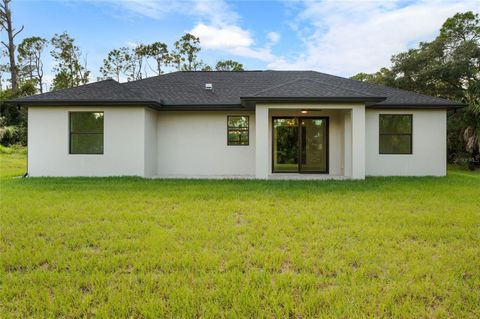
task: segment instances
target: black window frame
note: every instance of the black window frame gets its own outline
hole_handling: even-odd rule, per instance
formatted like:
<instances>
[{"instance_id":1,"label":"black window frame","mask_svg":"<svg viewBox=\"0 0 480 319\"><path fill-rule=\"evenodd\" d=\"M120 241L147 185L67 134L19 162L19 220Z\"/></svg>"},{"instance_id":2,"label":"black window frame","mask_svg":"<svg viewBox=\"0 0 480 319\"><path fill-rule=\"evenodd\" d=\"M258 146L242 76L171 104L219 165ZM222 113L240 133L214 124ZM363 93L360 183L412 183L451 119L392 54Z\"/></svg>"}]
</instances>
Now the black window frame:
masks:
<instances>
[{"instance_id":1,"label":"black window frame","mask_svg":"<svg viewBox=\"0 0 480 319\"><path fill-rule=\"evenodd\" d=\"M379 143L378 148L379 146L379 154L382 155L412 155L413 153L413 114L379 114L379 121L378 119L379 127ZM410 133L382 133L381 130L381 118L382 116L401 117L399 116L404 117L408 116L410 119ZM384 136L394 136L392 135L399 136L409 136L410 138L410 148L409 152L402 153L398 152L382 152L381 147L381 137Z\"/></svg>"},{"instance_id":2,"label":"black window frame","mask_svg":"<svg viewBox=\"0 0 480 319\"><path fill-rule=\"evenodd\" d=\"M105 139L104 135L105 131L105 115L104 111L70 111L69 114L68 118L69 128L69 155L103 155L105 150L104 148L105 144ZM72 132L72 114L74 113L102 113L103 115L103 124L102 133L98 133ZM102 152L96 153L76 153L72 152L72 135L74 134L93 134L102 135Z\"/></svg>"},{"instance_id":3,"label":"black window frame","mask_svg":"<svg viewBox=\"0 0 480 319\"><path fill-rule=\"evenodd\" d=\"M250 134L249 127L250 129L249 116L247 115L228 115L227 118L227 145L230 146L249 146ZM246 144L237 143L233 142L230 141L229 136L230 131L234 131L232 130L239 131L246 131L248 139L247 138ZM233 117L245 117L247 120L247 127L233 127L229 126L230 118ZM241 140L241 134L240 136L240 142Z\"/></svg>"},{"instance_id":4,"label":"black window frame","mask_svg":"<svg viewBox=\"0 0 480 319\"><path fill-rule=\"evenodd\" d=\"M330 160L330 117L326 116L272 116L271 120L271 134L272 138L271 145L271 172L275 174L293 174L330 174L330 168L329 164ZM297 171L281 171L275 170L274 151L274 144L275 126L274 124L276 119L297 119L297 126L300 131L301 125L301 119L317 119L325 121L326 125L326 168L324 171L312 170L302 170L302 163L301 157L302 153L301 149L302 139L300 132L299 131L298 142L299 148L298 157L299 167Z\"/></svg>"}]
</instances>

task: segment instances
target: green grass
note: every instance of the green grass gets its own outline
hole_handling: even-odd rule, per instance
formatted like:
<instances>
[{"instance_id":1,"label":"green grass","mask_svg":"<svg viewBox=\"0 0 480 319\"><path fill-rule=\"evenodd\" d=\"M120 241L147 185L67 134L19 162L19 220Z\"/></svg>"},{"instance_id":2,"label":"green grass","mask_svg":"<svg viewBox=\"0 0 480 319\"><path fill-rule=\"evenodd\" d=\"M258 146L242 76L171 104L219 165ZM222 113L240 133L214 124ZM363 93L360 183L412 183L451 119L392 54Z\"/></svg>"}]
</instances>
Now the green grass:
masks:
<instances>
[{"instance_id":1,"label":"green grass","mask_svg":"<svg viewBox=\"0 0 480 319\"><path fill-rule=\"evenodd\" d=\"M228 181L145 180L138 178L43 178L15 179L10 177L24 173L25 154L1 154L0 205L0 318L51 317L156 318L167 317L231 317L315 317L480 318L480 174L452 169L447 178L370 178L365 181Z\"/></svg>"}]
</instances>

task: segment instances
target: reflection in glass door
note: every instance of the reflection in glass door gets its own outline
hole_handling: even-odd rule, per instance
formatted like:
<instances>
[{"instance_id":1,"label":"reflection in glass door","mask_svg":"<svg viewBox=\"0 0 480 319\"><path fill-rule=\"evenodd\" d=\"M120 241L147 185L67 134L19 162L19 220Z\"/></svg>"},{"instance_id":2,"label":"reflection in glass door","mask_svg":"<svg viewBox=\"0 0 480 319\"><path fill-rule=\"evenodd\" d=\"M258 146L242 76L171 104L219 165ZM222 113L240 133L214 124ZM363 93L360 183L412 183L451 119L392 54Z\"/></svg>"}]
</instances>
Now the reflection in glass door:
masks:
<instances>
[{"instance_id":1,"label":"reflection in glass door","mask_svg":"<svg viewBox=\"0 0 480 319\"><path fill-rule=\"evenodd\" d=\"M312 173L328 173L328 118L317 118L303 117L299 118L293 117L283 117L281 118L273 118L273 172L289 172Z\"/></svg>"},{"instance_id":2,"label":"reflection in glass door","mask_svg":"<svg viewBox=\"0 0 480 319\"><path fill-rule=\"evenodd\" d=\"M326 119L322 118L300 118L301 130L301 154L300 171L305 172L320 172L324 173L328 171L327 162L327 130Z\"/></svg>"},{"instance_id":3,"label":"reflection in glass door","mask_svg":"<svg viewBox=\"0 0 480 319\"><path fill-rule=\"evenodd\" d=\"M299 168L299 143L298 145L299 137L299 127L297 118L274 118L273 121L273 170L277 172L298 172Z\"/></svg>"}]
</instances>

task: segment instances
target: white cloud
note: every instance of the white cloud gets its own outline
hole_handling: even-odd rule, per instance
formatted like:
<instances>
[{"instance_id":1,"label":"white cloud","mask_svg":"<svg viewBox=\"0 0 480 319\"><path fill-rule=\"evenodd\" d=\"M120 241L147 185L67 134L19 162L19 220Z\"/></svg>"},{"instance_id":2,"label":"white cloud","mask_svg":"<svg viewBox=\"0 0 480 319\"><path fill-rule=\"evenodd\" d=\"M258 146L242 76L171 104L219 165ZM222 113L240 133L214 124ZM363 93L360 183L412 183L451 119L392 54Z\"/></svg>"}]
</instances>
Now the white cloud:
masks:
<instances>
[{"instance_id":1,"label":"white cloud","mask_svg":"<svg viewBox=\"0 0 480 319\"><path fill-rule=\"evenodd\" d=\"M102 0L105 2L110 2L116 6L119 6L137 14L156 19L165 17L168 14L172 12L179 12L187 8L185 1L172 1L168 0L164 1L152 0Z\"/></svg>"},{"instance_id":2,"label":"white cloud","mask_svg":"<svg viewBox=\"0 0 480 319\"><path fill-rule=\"evenodd\" d=\"M164 18L167 14L178 14L200 18L200 21L189 32L200 38L200 43L203 48L221 51L242 57L257 59L263 61L273 61L275 58L271 51L271 47L281 39L279 34L275 32L269 32L266 36L266 44L262 47L255 46L255 41L250 31L242 28L239 23L241 19L239 15L234 11L226 1L222 0L180 0L182 1L168 0L161 1L155 0L123 0L116 2L113 0L103 0L108 2L112 1L123 8L135 13L143 15L151 18L160 19Z\"/></svg>"},{"instance_id":3,"label":"white cloud","mask_svg":"<svg viewBox=\"0 0 480 319\"><path fill-rule=\"evenodd\" d=\"M235 25L222 25L224 26L206 25L200 22L189 32L200 38L200 43L203 48L219 50L240 56L258 59L264 61L270 61L274 59L274 57L269 48L253 48L254 40L249 32Z\"/></svg>"},{"instance_id":4,"label":"white cloud","mask_svg":"<svg viewBox=\"0 0 480 319\"><path fill-rule=\"evenodd\" d=\"M237 26L233 25L219 26L207 25L200 23L191 30L192 34L200 38L201 45L208 49L230 49L238 47L248 47L253 44L253 40L251 37L249 32L244 30Z\"/></svg>"},{"instance_id":5,"label":"white cloud","mask_svg":"<svg viewBox=\"0 0 480 319\"><path fill-rule=\"evenodd\" d=\"M233 11L227 3L223 0L102 0L101 2L111 3L134 13L155 19L162 19L172 13L198 17L205 19L214 24L218 25L234 23L240 19L237 13ZM97 0L89 0L93 1Z\"/></svg>"},{"instance_id":6,"label":"white cloud","mask_svg":"<svg viewBox=\"0 0 480 319\"><path fill-rule=\"evenodd\" d=\"M200 43L203 48L217 50L225 52L242 57L257 59L263 61L271 61L275 59L274 55L271 52L270 47L279 39L279 35L274 32L270 32L267 36L269 42L263 47L254 47L255 42L250 31L244 29L239 26L240 17L236 14L224 0L196 0L196 11L199 16L207 20L208 23L200 22L189 32L200 38Z\"/></svg>"},{"instance_id":7,"label":"white cloud","mask_svg":"<svg viewBox=\"0 0 480 319\"><path fill-rule=\"evenodd\" d=\"M445 2L441 1L423 1L404 6L398 1L333 1L319 2L305 1L303 10L292 24L298 29L297 34L302 40L304 46L301 52L290 58L280 57L267 65L271 69L314 69L329 73L344 75L352 75L359 72L376 72L380 67L390 65L390 59L391 55L405 50L421 41L428 41L433 39L444 21L457 12L478 9L478 1Z\"/></svg>"},{"instance_id":8,"label":"white cloud","mask_svg":"<svg viewBox=\"0 0 480 319\"><path fill-rule=\"evenodd\" d=\"M269 32L268 34L267 32L267 37L269 40L269 45L271 46L277 43L280 39L280 34L276 32Z\"/></svg>"},{"instance_id":9,"label":"white cloud","mask_svg":"<svg viewBox=\"0 0 480 319\"><path fill-rule=\"evenodd\" d=\"M237 23L240 18L238 14L232 10L226 2L222 0L193 0L194 4L195 10L189 10L193 14L202 17L206 19L213 25L229 25Z\"/></svg>"}]
</instances>

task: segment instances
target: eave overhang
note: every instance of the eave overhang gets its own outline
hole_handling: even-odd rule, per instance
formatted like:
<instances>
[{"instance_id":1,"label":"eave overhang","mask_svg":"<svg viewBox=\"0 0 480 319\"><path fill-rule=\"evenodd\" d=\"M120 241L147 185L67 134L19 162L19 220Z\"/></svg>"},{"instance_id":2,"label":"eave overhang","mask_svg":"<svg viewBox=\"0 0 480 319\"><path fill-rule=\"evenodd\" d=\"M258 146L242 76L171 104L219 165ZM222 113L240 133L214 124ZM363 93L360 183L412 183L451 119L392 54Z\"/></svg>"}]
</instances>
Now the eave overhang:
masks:
<instances>
[{"instance_id":1,"label":"eave overhang","mask_svg":"<svg viewBox=\"0 0 480 319\"><path fill-rule=\"evenodd\" d=\"M251 102L266 102L271 103L294 102L380 102L386 100L386 97L373 97L375 96L367 97L266 97L249 96L245 97L240 97L240 101Z\"/></svg>"},{"instance_id":2,"label":"eave overhang","mask_svg":"<svg viewBox=\"0 0 480 319\"><path fill-rule=\"evenodd\" d=\"M460 103L437 103L433 104L433 103L428 104L422 103L407 103L403 104L366 104L366 107L370 109L456 109L463 108L468 106L468 104Z\"/></svg>"},{"instance_id":3,"label":"eave overhang","mask_svg":"<svg viewBox=\"0 0 480 319\"><path fill-rule=\"evenodd\" d=\"M10 103L14 105L21 106L145 106L153 108L158 109L162 107L162 103L156 101L134 100L50 100L44 99L46 100L25 101L17 100L13 100L5 101L6 103Z\"/></svg>"}]
</instances>

